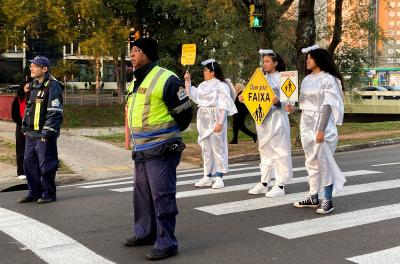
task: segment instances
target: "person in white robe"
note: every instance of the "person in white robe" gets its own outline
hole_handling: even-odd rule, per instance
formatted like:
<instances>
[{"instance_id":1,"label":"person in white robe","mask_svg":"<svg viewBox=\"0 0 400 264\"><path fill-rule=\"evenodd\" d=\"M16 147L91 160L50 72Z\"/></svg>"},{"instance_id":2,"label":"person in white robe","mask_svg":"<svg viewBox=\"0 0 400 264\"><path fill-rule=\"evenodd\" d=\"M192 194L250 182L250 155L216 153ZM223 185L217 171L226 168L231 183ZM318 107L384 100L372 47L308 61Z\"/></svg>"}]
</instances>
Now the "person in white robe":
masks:
<instances>
[{"instance_id":1,"label":"person in white robe","mask_svg":"<svg viewBox=\"0 0 400 264\"><path fill-rule=\"evenodd\" d=\"M299 208L310 207L319 207L316 212L319 214L328 214L334 210L332 199L332 194L338 193L343 187L346 180L343 173L338 166L333 156L337 145L338 139L337 125L341 125L343 120L344 113L343 94L342 90L343 84L343 79L335 63L331 54L326 50L315 45L302 50L307 55L306 63L307 69L310 73L303 80L301 86L299 102L301 111L300 132L301 140L306 159L305 164L308 173L309 195L305 200L294 203L294 206ZM324 199L320 203L318 196L323 191Z\"/></svg>"},{"instance_id":2,"label":"person in white robe","mask_svg":"<svg viewBox=\"0 0 400 264\"><path fill-rule=\"evenodd\" d=\"M280 91L280 75L279 71L284 71L286 66L280 55L271 50L260 50L259 52L262 56L262 61L263 71L268 81L276 96L273 100L273 105L269 112L261 124L256 126L258 140L259 144L261 180L252 188L247 192L250 194L265 194L266 197L281 197L285 195L284 186L293 178L291 153L290 130L288 115L283 107L284 103L279 101ZM268 192L268 187L273 177L275 180L274 185Z\"/></svg>"},{"instance_id":3,"label":"person in white robe","mask_svg":"<svg viewBox=\"0 0 400 264\"><path fill-rule=\"evenodd\" d=\"M195 185L195 187L211 187L215 189L224 187L223 177L228 171L228 153L227 130L227 116L231 116L237 112L236 106L233 101L236 95L233 86L230 81L224 78L221 66L212 58L201 63L204 67L203 74L205 80L197 87L191 86L191 76L187 71L185 75L186 92L189 96L199 107L197 113L198 144L201 146L204 171L204 176Z\"/></svg>"}]
</instances>

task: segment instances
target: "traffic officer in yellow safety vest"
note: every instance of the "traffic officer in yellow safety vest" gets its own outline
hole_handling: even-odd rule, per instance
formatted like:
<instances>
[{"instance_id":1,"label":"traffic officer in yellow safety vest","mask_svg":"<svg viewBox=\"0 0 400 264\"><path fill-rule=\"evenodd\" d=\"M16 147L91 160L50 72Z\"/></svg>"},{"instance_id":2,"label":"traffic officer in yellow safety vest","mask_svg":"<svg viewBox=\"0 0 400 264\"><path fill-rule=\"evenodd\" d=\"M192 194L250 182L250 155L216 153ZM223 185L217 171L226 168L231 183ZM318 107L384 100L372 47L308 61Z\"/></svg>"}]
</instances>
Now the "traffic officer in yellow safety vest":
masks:
<instances>
[{"instance_id":1,"label":"traffic officer in yellow safety vest","mask_svg":"<svg viewBox=\"0 0 400 264\"><path fill-rule=\"evenodd\" d=\"M175 234L176 217L178 213L176 201L176 169L180 161L184 145L180 136L180 132L186 129L190 123L192 116L192 106L185 92L184 83L172 72L157 65L158 55L158 46L156 40L149 38L140 38L133 43L130 55L132 64L135 69L134 74L135 80L131 83L126 92L126 96L128 111L128 124L131 131L131 136L133 143L132 157L135 163L134 182L134 222L133 227L134 235L124 241L124 245L133 247L144 245L154 245L152 250L145 256L149 260L160 260L176 255L178 251L178 244Z\"/></svg>"},{"instance_id":2,"label":"traffic officer in yellow safety vest","mask_svg":"<svg viewBox=\"0 0 400 264\"><path fill-rule=\"evenodd\" d=\"M60 133L60 129L63 119L63 106L62 89L60 84L50 73L50 64L48 58L41 56L36 56L31 62L30 68L31 76L34 80L30 85L30 96L26 108L22 124L22 131L26 136L26 140L24 160L24 168L26 175L29 190L28 195L18 200L21 203L25 203L37 201L39 204L52 202L56 200L56 192L55 177L59 164L57 148L57 139Z\"/></svg>"}]
</instances>

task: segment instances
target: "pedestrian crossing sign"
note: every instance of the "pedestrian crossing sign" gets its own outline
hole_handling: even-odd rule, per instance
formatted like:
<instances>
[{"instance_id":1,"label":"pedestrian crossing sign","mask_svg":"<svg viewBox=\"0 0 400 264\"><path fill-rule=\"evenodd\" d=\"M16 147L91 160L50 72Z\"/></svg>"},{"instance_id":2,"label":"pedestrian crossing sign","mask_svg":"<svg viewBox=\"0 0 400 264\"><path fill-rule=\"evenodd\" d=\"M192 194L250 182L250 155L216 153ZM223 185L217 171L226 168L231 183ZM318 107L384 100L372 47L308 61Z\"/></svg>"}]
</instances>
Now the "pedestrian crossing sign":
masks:
<instances>
[{"instance_id":1,"label":"pedestrian crossing sign","mask_svg":"<svg viewBox=\"0 0 400 264\"><path fill-rule=\"evenodd\" d=\"M286 101L297 102L298 100L298 72L296 71L285 71L280 73L281 78L280 82L281 84L280 101Z\"/></svg>"},{"instance_id":2,"label":"pedestrian crossing sign","mask_svg":"<svg viewBox=\"0 0 400 264\"><path fill-rule=\"evenodd\" d=\"M249 82L246 86L242 94L244 103L248 109L256 123L259 125L261 124L267 115L273 105L272 101L275 95L270 85L264 75L262 71L258 68L254 73Z\"/></svg>"},{"instance_id":3,"label":"pedestrian crossing sign","mask_svg":"<svg viewBox=\"0 0 400 264\"><path fill-rule=\"evenodd\" d=\"M194 65L196 57L196 44L184 44L182 45L181 64L185 66L188 65Z\"/></svg>"}]
</instances>

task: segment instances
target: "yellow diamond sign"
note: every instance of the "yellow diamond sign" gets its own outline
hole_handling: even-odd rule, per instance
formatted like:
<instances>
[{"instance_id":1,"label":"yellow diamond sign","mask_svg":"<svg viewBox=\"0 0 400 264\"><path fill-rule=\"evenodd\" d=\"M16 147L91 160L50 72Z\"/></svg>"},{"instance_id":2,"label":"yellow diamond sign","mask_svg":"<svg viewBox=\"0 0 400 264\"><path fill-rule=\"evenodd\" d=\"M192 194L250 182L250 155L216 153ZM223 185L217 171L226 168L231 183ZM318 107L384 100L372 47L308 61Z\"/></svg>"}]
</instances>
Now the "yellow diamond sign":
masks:
<instances>
[{"instance_id":1,"label":"yellow diamond sign","mask_svg":"<svg viewBox=\"0 0 400 264\"><path fill-rule=\"evenodd\" d=\"M290 78L287 78L283 85L282 85L281 89L285 94L289 99L295 90L296 92L296 85L292 82Z\"/></svg>"},{"instance_id":2,"label":"yellow diamond sign","mask_svg":"<svg viewBox=\"0 0 400 264\"><path fill-rule=\"evenodd\" d=\"M257 69L254 73L249 82L243 91L242 96L245 104L252 116L255 121L258 125L262 123L265 118L273 105L272 101L275 95L270 85L261 70Z\"/></svg>"}]
</instances>

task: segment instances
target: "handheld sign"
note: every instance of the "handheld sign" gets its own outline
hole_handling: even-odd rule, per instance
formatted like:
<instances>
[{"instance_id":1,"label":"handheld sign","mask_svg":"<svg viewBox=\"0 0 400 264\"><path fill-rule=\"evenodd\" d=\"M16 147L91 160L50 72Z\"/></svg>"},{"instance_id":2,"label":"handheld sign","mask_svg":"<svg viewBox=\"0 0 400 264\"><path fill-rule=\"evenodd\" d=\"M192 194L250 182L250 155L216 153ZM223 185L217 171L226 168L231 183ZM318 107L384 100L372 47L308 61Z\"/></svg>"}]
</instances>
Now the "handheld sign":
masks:
<instances>
[{"instance_id":1,"label":"handheld sign","mask_svg":"<svg viewBox=\"0 0 400 264\"><path fill-rule=\"evenodd\" d=\"M185 66L188 65L194 65L196 57L196 44L183 44L182 47L182 53L181 60L181 64Z\"/></svg>"},{"instance_id":2,"label":"handheld sign","mask_svg":"<svg viewBox=\"0 0 400 264\"><path fill-rule=\"evenodd\" d=\"M298 100L298 72L296 71L282 71L284 72L280 72L280 80L281 88L280 97L280 101L285 102L283 101L297 102Z\"/></svg>"},{"instance_id":3,"label":"handheld sign","mask_svg":"<svg viewBox=\"0 0 400 264\"><path fill-rule=\"evenodd\" d=\"M260 125L263 121L272 107L273 103L272 101L275 96L273 90L264 75L262 71L258 68L254 73L249 82L246 86L242 94L244 103L248 109L256 123Z\"/></svg>"}]
</instances>

